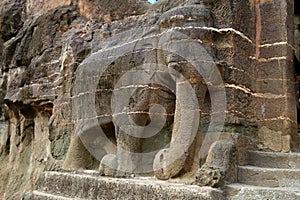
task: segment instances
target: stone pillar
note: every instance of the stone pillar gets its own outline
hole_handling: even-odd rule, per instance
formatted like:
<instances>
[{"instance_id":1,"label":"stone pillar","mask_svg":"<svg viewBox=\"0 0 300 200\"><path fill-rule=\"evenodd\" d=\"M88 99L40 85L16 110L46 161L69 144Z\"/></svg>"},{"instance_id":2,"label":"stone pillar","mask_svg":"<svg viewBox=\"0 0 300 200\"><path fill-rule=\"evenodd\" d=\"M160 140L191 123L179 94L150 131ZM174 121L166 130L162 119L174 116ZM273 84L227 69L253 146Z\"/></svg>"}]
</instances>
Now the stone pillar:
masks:
<instances>
[{"instance_id":1,"label":"stone pillar","mask_svg":"<svg viewBox=\"0 0 300 200\"><path fill-rule=\"evenodd\" d=\"M228 93L229 112L229 116L238 116L244 120L243 125L253 128L255 136L258 141L258 146L265 150L288 152L293 148L298 148L296 113L295 82L293 63L293 1L287 0L234 0L232 6L233 20L232 25L235 32L233 36L233 66L230 67L226 85Z\"/></svg>"}]
</instances>

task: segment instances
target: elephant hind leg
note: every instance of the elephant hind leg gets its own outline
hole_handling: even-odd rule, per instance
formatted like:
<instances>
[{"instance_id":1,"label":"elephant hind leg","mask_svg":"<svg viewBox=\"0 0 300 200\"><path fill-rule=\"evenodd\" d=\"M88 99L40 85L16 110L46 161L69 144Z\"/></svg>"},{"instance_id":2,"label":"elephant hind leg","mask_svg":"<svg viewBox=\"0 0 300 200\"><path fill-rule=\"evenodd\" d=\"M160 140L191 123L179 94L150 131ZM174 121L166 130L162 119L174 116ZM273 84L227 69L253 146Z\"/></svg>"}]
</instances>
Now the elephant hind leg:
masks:
<instances>
[{"instance_id":1,"label":"elephant hind leg","mask_svg":"<svg viewBox=\"0 0 300 200\"><path fill-rule=\"evenodd\" d=\"M90 169L93 165L94 160L92 156L89 151L85 148L79 136L80 135L75 135L71 140L69 148L67 153L66 158L63 165L63 169L68 170L88 169Z\"/></svg>"},{"instance_id":2,"label":"elephant hind leg","mask_svg":"<svg viewBox=\"0 0 300 200\"><path fill-rule=\"evenodd\" d=\"M141 155L142 151L142 147L143 141L140 135L136 134L137 137L132 136L127 134L127 133L120 130L118 135L117 142L118 143L117 150L118 172L119 176L131 176L132 174L136 174L141 172L140 168L142 164L141 163L142 157ZM134 129L133 131L137 132L140 131L142 135L142 133L143 129L141 127L141 130Z\"/></svg>"}]
</instances>

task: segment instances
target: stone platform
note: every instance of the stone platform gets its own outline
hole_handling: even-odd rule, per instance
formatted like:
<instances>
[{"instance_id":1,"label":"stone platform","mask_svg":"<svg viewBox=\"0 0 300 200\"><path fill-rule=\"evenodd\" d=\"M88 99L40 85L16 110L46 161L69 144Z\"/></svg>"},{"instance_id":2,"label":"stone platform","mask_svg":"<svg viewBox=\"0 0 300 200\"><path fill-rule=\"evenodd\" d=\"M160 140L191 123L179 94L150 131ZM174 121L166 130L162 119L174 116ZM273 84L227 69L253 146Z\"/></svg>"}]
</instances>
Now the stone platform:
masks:
<instances>
[{"instance_id":1,"label":"stone platform","mask_svg":"<svg viewBox=\"0 0 300 200\"><path fill-rule=\"evenodd\" d=\"M96 171L72 172L52 172L48 171L43 173L40 177L30 198L32 200L67 200L76 199L80 200L87 199L133 199L137 200L142 199L186 199L209 200L221 200L225 199L222 191L220 190L209 187L202 187L180 183L172 183L164 181L159 181L152 178L132 178L128 179L103 177L98 175Z\"/></svg>"},{"instance_id":2,"label":"stone platform","mask_svg":"<svg viewBox=\"0 0 300 200\"><path fill-rule=\"evenodd\" d=\"M274 200L283 199L296 200L300 199L300 153L279 153L269 152L249 151L247 158L247 166L236 166L237 179L237 183L226 185L223 191L209 187L201 187L187 183L177 183L164 181L160 181L152 177L120 178L112 178L100 176L97 171L58 172L50 171L46 171L40 176L35 188L30 198L32 200L60 200L107 199L118 199L122 200L133 199L137 200L142 199L183 199L212 200L235 200L239 199L248 200Z\"/></svg>"}]
</instances>

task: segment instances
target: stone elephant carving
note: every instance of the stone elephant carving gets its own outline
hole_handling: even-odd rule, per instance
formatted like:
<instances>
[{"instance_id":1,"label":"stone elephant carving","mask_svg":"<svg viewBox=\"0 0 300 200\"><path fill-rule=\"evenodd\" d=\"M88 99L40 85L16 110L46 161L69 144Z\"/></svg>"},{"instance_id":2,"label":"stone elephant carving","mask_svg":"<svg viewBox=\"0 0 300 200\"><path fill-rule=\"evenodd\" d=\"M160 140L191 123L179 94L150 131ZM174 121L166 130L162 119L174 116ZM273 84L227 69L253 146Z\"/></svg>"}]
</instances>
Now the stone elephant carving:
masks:
<instances>
[{"instance_id":1,"label":"stone elephant carving","mask_svg":"<svg viewBox=\"0 0 300 200\"><path fill-rule=\"evenodd\" d=\"M172 127L174 118L175 100L175 94L170 89L160 85L153 84L149 84L137 89L130 98L129 107L129 112L122 116L121 117L121 125L115 127L116 136L117 150L117 154L109 154L103 157L100 166L100 173L104 175L123 177L130 176L134 174L143 175L150 174L153 170L152 163L157 150L165 146L170 140ZM164 110L160 110L157 105L162 106ZM134 123L128 124L128 119ZM120 124L120 122L112 121L116 124Z\"/></svg>"},{"instance_id":2,"label":"stone elephant carving","mask_svg":"<svg viewBox=\"0 0 300 200\"><path fill-rule=\"evenodd\" d=\"M100 161L100 171L102 175L117 176L127 176L149 174L153 174L160 179L167 179L194 171L199 167L199 152L202 140L198 130L202 106L207 92L207 79L212 75L213 51L209 45L202 45L203 52L195 55L196 47L192 45L186 49L188 41L193 42L201 40L213 40L210 32L198 27L208 27L214 24L209 10L204 5L187 5L171 10L163 14L157 22L157 27L145 35L141 35L139 42L145 44L161 41L161 46L148 48L134 43L125 43L116 48L110 43L107 47L91 56L86 61L82 63L77 71L77 81L74 85L74 118L81 143L75 143L69 146L84 146ZM153 66L150 71L152 75L147 75L137 78L156 79L151 83L147 83L135 85L130 82L125 82L116 87L125 74L147 63ZM106 131L106 135L115 136L115 144L111 138L101 136L96 130L104 127L112 127ZM103 147L107 153L104 157L92 148L98 145ZM113 93L115 91L123 91L128 95L123 98ZM127 98L128 102L121 106L118 103ZM71 152L67 165L72 166ZM135 88L134 92L125 92L130 87ZM117 113L115 108L111 100L117 102ZM102 137L101 142L95 142L97 137ZM133 49L130 53L124 54L128 49ZM128 79L133 80L138 77L132 76ZM182 39L177 33L185 35ZM164 33L166 38L160 39ZM156 106L157 104L161 105L164 109ZM113 100L118 96L119 100ZM157 134L152 134L151 130ZM158 82L163 84L154 84Z\"/></svg>"}]
</instances>

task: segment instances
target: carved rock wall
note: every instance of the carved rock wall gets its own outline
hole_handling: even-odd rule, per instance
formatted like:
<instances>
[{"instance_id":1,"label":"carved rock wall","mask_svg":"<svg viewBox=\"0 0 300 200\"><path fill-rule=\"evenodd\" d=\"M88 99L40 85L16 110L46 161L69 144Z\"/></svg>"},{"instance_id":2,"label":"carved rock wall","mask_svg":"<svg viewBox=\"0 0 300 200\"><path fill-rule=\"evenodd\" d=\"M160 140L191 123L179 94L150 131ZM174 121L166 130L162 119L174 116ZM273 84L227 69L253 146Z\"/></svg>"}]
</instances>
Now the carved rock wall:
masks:
<instances>
[{"instance_id":1,"label":"carved rock wall","mask_svg":"<svg viewBox=\"0 0 300 200\"><path fill-rule=\"evenodd\" d=\"M233 6L233 28L243 33L245 37L241 38L236 35L233 39L234 44L233 47L234 52L233 61L234 65L228 68L230 76L227 86L230 95L228 105L230 105L228 112L236 117L236 123L258 131L253 131L252 134L257 134L258 144L263 144L259 148L268 149L274 151L282 151L287 152L294 148L299 149L297 136L295 99L294 72L292 60L294 43L293 42L293 3L288 1L267 0L269 1L251 1L235 2ZM279 139L272 140L273 136ZM280 15L277 13L285 13ZM273 143L271 146L267 144Z\"/></svg>"},{"instance_id":2,"label":"carved rock wall","mask_svg":"<svg viewBox=\"0 0 300 200\"><path fill-rule=\"evenodd\" d=\"M77 67L87 56L103 47L105 39L112 35L139 25L153 25L156 17L152 15L133 16L142 14L150 4L143 2L139 3L135 1L127 2L122 1L124 6L119 7L119 3L112 4L108 1L103 1L101 7L92 7L98 3L89 1L84 2L58 1L50 1L44 2L15 0L17 1L1 1L1 24L0 40L1 48L1 128L0 155L1 175L0 198L20 198L23 194L32 190L40 173L45 170L58 170L62 168L69 145L71 136L74 131L74 126L72 120L72 100L71 96L74 73ZM84 168L95 168L95 159L90 157ZM113 14L108 20L101 11L101 9L112 8L105 14ZM80 159L86 159L87 151L83 149L82 157L74 155ZM128 9L128 5L132 6L132 10ZM166 2L159 5L163 7Z\"/></svg>"},{"instance_id":3,"label":"carved rock wall","mask_svg":"<svg viewBox=\"0 0 300 200\"><path fill-rule=\"evenodd\" d=\"M1 115L0 122L0 198L18 198L32 189L40 173L45 170L60 170L65 161L70 142L74 132L74 125L72 121L72 93L75 73L80 63L91 54L107 46L107 38L115 34L140 26L151 26L156 23L161 13L186 2L182 0L172 1L161 0L153 6L141 0L104 1L74 0L59 1L17 0L5 0L0 2L0 57L1 61L0 92ZM208 44L213 46L225 84L228 108L225 127L225 131L241 133L257 139L257 147L274 151L287 151L298 146L292 142L296 141L296 106L294 94L294 78L292 61L293 49L293 22L292 13L293 5L291 1L273 0L256 1L252 0L233 0L229 1L207 0L206 4L210 6L215 16L215 27L206 27L213 35L215 40ZM71 155L86 162L85 168L95 169L99 164L93 157L86 157L87 153L81 155Z\"/></svg>"}]
</instances>

